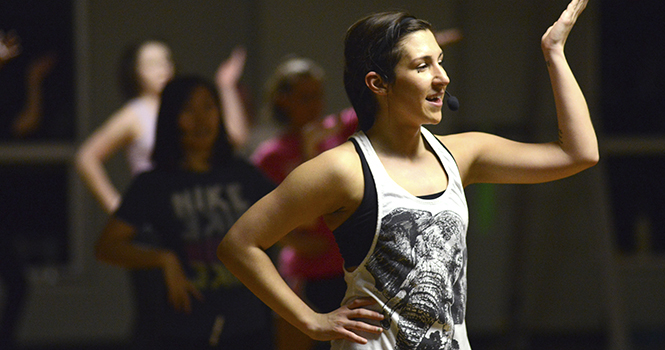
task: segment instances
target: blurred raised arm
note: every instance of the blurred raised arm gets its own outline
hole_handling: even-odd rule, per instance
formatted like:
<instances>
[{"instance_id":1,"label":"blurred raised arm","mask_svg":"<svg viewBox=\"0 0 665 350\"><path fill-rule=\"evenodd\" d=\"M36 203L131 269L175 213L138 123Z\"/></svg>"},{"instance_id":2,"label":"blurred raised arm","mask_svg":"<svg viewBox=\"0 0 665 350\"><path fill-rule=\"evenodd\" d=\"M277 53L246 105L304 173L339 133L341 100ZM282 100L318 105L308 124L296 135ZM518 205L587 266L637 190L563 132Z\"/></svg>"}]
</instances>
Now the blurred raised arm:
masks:
<instances>
[{"instance_id":1,"label":"blurred raised arm","mask_svg":"<svg viewBox=\"0 0 665 350\"><path fill-rule=\"evenodd\" d=\"M223 110L224 123L230 139L231 143L238 147L244 146L248 139L249 135L249 122L246 109L243 102L242 97L238 89L238 83L243 72L246 60L247 53L244 47L239 46L234 49L228 59L222 62L218 68L215 76L215 80L220 94L220 98Z\"/></svg>"}]
</instances>

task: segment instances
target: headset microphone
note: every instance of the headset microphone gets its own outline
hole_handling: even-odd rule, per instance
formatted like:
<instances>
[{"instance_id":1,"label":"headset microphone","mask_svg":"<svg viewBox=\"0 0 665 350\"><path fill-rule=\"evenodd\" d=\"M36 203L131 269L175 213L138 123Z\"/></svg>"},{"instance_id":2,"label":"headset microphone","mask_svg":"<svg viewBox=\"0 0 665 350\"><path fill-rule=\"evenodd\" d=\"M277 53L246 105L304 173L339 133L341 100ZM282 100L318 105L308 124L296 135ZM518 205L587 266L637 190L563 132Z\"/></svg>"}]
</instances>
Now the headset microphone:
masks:
<instances>
[{"instance_id":1,"label":"headset microphone","mask_svg":"<svg viewBox=\"0 0 665 350\"><path fill-rule=\"evenodd\" d=\"M456 97L452 95L447 91L445 91L445 93L447 96L447 100L446 100L448 107L451 111L457 111L459 108L459 101Z\"/></svg>"}]
</instances>

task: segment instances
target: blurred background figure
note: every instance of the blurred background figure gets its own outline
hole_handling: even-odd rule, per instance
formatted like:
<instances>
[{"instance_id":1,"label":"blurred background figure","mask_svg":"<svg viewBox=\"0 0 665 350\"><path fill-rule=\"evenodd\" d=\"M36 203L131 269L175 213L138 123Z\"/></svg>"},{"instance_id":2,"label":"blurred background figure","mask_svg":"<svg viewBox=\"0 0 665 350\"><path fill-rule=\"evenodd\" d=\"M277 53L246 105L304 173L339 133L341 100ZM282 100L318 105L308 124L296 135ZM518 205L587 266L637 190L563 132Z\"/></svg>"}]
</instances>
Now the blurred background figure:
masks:
<instances>
[{"instance_id":1,"label":"blurred background figure","mask_svg":"<svg viewBox=\"0 0 665 350\"><path fill-rule=\"evenodd\" d=\"M45 52L30 60L25 70L24 79L24 84L20 85L5 84L6 92L2 109L6 110L3 114L3 138L22 138L30 136L40 129L44 111L44 80L49 74L57 61L57 56L55 52ZM6 34L0 30L0 71L11 60L19 55L21 51L19 37L14 31L10 31ZM24 94L19 107L16 100L12 101L12 96L8 90L20 92ZM12 74L19 73L20 69L14 66ZM6 80L4 76L2 80Z\"/></svg>"},{"instance_id":2,"label":"blurred background figure","mask_svg":"<svg viewBox=\"0 0 665 350\"><path fill-rule=\"evenodd\" d=\"M118 209L110 218L97 244L96 255L101 261L133 270L157 270L161 276L153 289L154 294L141 300L150 304L155 313L152 318L142 317L140 327L155 329L150 339L134 339L136 349L271 349L273 344L272 315L268 308L228 272L215 256L216 247L231 226L249 206L273 189L274 185L256 168L234 155L234 148L228 137L222 118L220 102L215 87L201 78L188 76L174 78L164 89L159 110L154 150L152 154L153 169L137 176L124 196Z\"/></svg>"},{"instance_id":3,"label":"blurred background figure","mask_svg":"<svg viewBox=\"0 0 665 350\"><path fill-rule=\"evenodd\" d=\"M5 296L2 304L3 308L0 312L0 348L5 349L14 349L16 344L16 330L19 318L25 302L27 288L27 284L23 260L15 249L15 239L11 231L7 232L3 229L1 233L2 242L0 245L0 276ZM15 32L11 31L6 34L0 30L0 71L6 66L4 65L20 54L19 38ZM6 103L3 98L2 104Z\"/></svg>"},{"instance_id":4,"label":"blurred background figure","mask_svg":"<svg viewBox=\"0 0 665 350\"><path fill-rule=\"evenodd\" d=\"M122 94L127 102L117 111L82 144L76 155L76 169L86 185L107 214L114 213L121 200L119 192L111 181L104 167L104 161L120 150L125 150L125 157L132 176L151 169L151 156L154 142L160 96L164 86L173 78L175 66L170 49L166 43L156 40L147 40L140 43L131 45L125 49L120 60L118 76ZM151 345L158 337L156 326L159 305L154 302L154 297L160 289L155 287L161 277L158 271L131 270L130 277L132 286L133 306L136 311L131 342L135 349Z\"/></svg>"},{"instance_id":5,"label":"blurred background figure","mask_svg":"<svg viewBox=\"0 0 665 350\"><path fill-rule=\"evenodd\" d=\"M49 74L57 61L57 55L51 52L39 57L32 61L28 67L25 80L26 88L26 101L22 109L14 120L11 127L11 132L14 137L21 138L29 136L35 132L41 127L43 115L43 84L44 80Z\"/></svg>"},{"instance_id":6,"label":"blurred background figure","mask_svg":"<svg viewBox=\"0 0 665 350\"><path fill-rule=\"evenodd\" d=\"M74 66L72 38L67 31L72 24L72 14L66 2L29 2L3 1L0 5L0 22L3 40L4 52L0 52L0 61L0 95L3 102L0 106L0 139L7 141L56 141L73 140L75 127L74 78Z\"/></svg>"},{"instance_id":7,"label":"blurred background figure","mask_svg":"<svg viewBox=\"0 0 665 350\"><path fill-rule=\"evenodd\" d=\"M119 68L120 85L127 102L82 144L76 156L76 167L82 179L107 214L111 214L116 210L121 200L121 195L113 184L104 167L104 162L118 151L124 150L126 159L133 177L152 168L152 155L155 137L158 109L163 88L173 77L176 69L171 50L165 42L157 40L148 40L129 46L122 55ZM131 270L130 275L133 289L134 305L136 316L133 339L137 349L152 343L157 336L155 324L159 321L155 319L159 306L155 302L154 295L160 290L155 287L162 278L158 271ZM245 114L236 86L244 68L245 52L243 48L236 48L228 59L220 65L216 74L216 80L221 95L215 97L224 100L225 125L233 124L228 128L234 130L235 144L239 145L244 128ZM145 232L138 232L140 239ZM227 124L227 118L233 122Z\"/></svg>"},{"instance_id":8,"label":"blurred background figure","mask_svg":"<svg viewBox=\"0 0 665 350\"><path fill-rule=\"evenodd\" d=\"M160 95L164 86L174 76L175 68L170 48L163 42L155 40L150 40L131 46L124 52L120 62L120 82L123 95L128 101L117 111L81 145L76 158L77 169L85 183L106 212L111 213L116 209L120 201L120 195L108 176L103 165L104 161L118 151L124 149L129 167L133 176L151 168L150 156L154 142L155 128Z\"/></svg>"},{"instance_id":9,"label":"blurred background figure","mask_svg":"<svg viewBox=\"0 0 665 350\"><path fill-rule=\"evenodd\" d=\"M267 98L266 111L283 129L279 135L260 144L251 157L253 163L263 170L269 178L277 183L281 183L294 168L322 152L343 142L356 130L357 120L354 110L349 108L337 114L323 116L325 102L324 89L324 70L310 59L295 56L286 58L276 69L267 84ZM344 296L345 288L343 269L343 261L331 232L321 218L292 232L282 240L278 264L280 272L295 291L311 304L313 308L322 312L327 312L336 309ZM282 349L311 348L313 344L311 340L288 323L280 319L279 324L278 342ZM328 343L317 344L317 348L330 348Z\"/></svg>"},{"instance_id":10,"label":"blurred background figure","mask_svg":"<svg viewBox=\"0 0 665 350\"><path fill-rule=\"evenodd\" d=\"M1 229L0 233L2 240L0 247L0 278L3 288L4 300L0 304L3 308L0 312L0 349L16 349L17 328L26 301L28 286L26 275L26 259L17 248L17 242L21 237L17 230ZM12 111L7 115L2 115L3 125L7 123L10 125L3 136L20 138L28 135L39 127L42 114L42 83L44 78L50 71L54 63L54 56L47 55L38 58L31 62L27 69L25 86L27 97L18 115L14 116ZM23 84L12 85L11 81L5 81L6 75L2 75L2 69L16 69L7 64L21 53L20 39L15 31L4 32L0 29L0 82L7 90L22 91ZM8 94L2 94L2 100L0 104L0 111L13 102Z\"/></svg>"},{"instance_id":11,"label":"blurred background figure","mask_svg":"<svg viewBox=\"0 0 665 350\"><path fill-rule=\"evenodd\" d=\"M116 208L120 200L120 194L111 181L104 167L104 161L120 150L125 150L127 162L133 177L151 168L150 156L154 141L155 124L161 91L174 74L175 66L170 48L163 41L148 40L136 45L129 47L122 56L120 67L120 81L123 94L128 101L82 144L77 154L76 161L77 170L92 193L107 213L112 213ZM231 142L240 147L246 139L247 123L242 101L236 87L243 70L246 55L243 48L238 48L232 52L229 59L221 64L216 75L216 79L223 103L227 127L231 130Z\"/></svg>"}]
</instances>

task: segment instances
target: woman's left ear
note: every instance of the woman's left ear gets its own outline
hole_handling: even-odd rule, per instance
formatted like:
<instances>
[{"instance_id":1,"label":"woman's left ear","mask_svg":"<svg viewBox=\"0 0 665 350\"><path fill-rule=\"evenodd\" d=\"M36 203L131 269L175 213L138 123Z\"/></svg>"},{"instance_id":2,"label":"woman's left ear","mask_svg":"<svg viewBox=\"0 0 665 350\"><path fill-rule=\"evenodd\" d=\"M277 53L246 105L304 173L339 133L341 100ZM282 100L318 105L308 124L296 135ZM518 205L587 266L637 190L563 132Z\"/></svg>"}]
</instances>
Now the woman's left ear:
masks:
<instances>
[{"instance_id":1,"label":"woman's left ear","mask_svg":"<svg viewBox=\"0 0 665 350\"><path fill-rule=\"evenodd\" d=\"M386 83L382 76L377 73L373 71L371 71L366 74L365 78L365 82L368 88L374 93L378 95L386 95L388 91L388 88Z\"/></svg>"}]
</instances>

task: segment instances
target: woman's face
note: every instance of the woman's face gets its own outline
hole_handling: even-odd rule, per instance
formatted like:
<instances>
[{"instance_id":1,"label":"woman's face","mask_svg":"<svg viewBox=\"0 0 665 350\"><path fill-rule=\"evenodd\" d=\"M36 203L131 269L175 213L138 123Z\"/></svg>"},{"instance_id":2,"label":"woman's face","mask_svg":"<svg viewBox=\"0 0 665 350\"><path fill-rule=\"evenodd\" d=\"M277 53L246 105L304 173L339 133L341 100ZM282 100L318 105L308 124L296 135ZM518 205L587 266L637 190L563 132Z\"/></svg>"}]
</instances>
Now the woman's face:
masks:
<instances>
[{"instance_id":1,"label":"woman's face","mask_svg":"<svg viewBox=\"0 0 665 350\"><path fill-rule=\"evenodd\" d=\"M178 122L181 132L181 141L185 153L198 152L206 152L212 150L219 133L220 112L215 102L215 98L211 92L202 85L193 89L188 100L179 115Z\"/></svg>"},{"instance_id":2,"label":"woman's face","mask_svg":"<svg viewBox=\"0 0 665 350\"><path fill-rule=\"evenodd\" d=\"M443 53L431 31L427 30L421 30L407 35L400 42L402 56L395 68L395 80L389 87L387 93L387 112L391 115L400 115L409 116L408 121L419 124L438 124L441 119L441 111L445 89L450 81L442 65L443 61Z\"/></svg>"},{"instance_id":3,"label":"woman's face","mask_svg":"<svg viewBox=\"0 0 665 350\"><path fill-rule=\"evenodd\" d=\"M174 66L169 48L164 44L157 42L148 42L141 47L137 54L137 71L141 86L143 90L149 93L160 94L167 82L174 76Z\"/></svg>"},{"instance_id":4,"label":"woman's face","mask_svg":"<svg viewBox=\"0 0 665 350\"><path fill-rule=\"evenodd\" d=\"M276 102L281 109L287 114L291 125L297 127L301 127L308 123L321 117L324 109L324 91L322 82L314 77L302 77L295 82L289 92L283 93L278 97Z\"/></svg>"}]
</instances>

